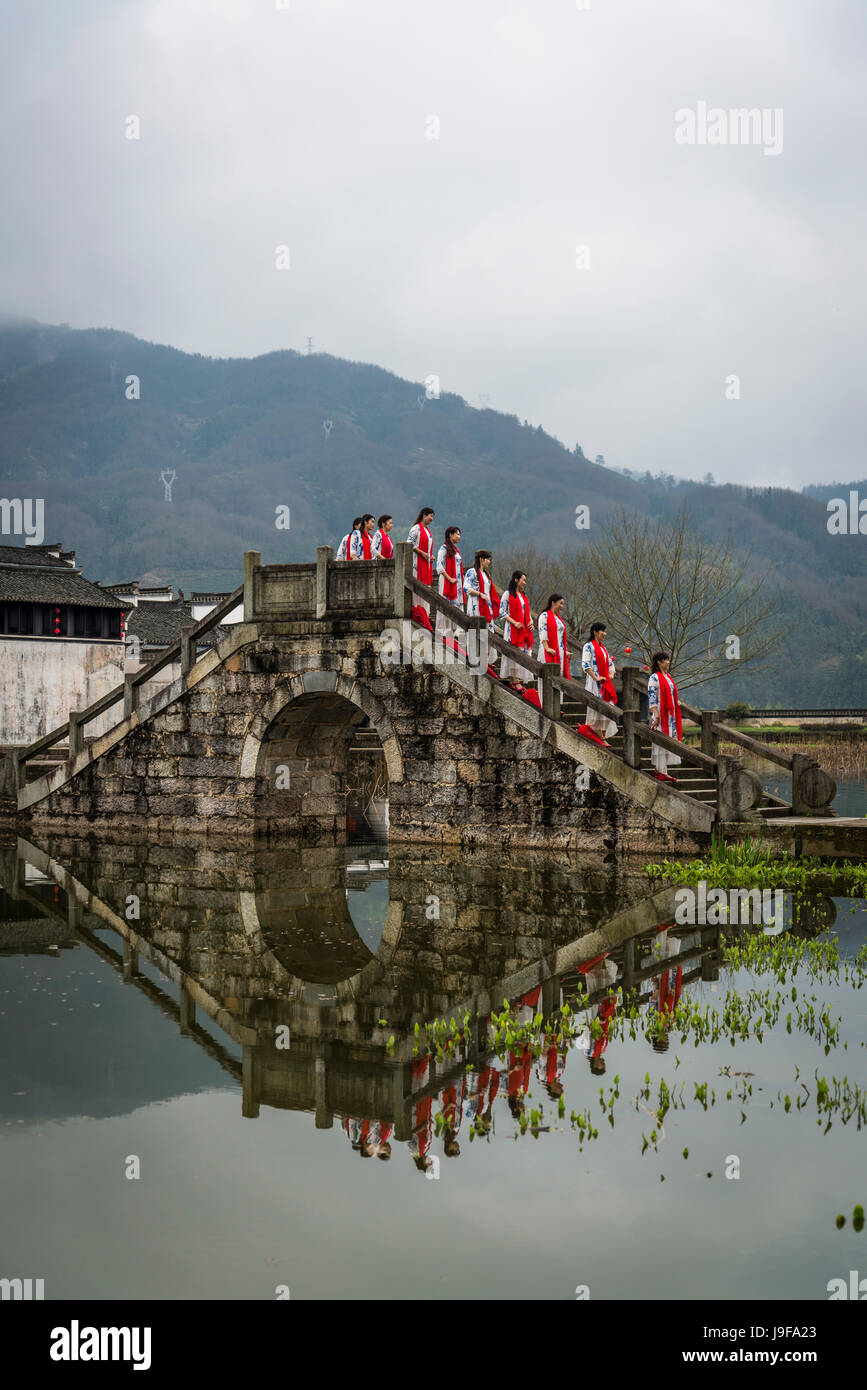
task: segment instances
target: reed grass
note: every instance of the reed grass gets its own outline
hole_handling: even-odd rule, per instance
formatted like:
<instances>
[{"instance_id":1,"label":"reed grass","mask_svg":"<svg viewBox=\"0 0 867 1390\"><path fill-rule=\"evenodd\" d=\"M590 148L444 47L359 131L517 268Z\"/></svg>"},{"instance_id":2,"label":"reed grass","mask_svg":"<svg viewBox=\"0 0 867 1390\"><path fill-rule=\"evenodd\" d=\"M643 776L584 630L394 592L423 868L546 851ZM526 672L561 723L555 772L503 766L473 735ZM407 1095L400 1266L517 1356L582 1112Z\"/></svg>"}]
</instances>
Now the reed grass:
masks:
<instances>
[{"instance_id":1,"label":"reed grass","mask_svg":"<svg viewBox=\"0 0 867 1390\"><path fill-rule=\"evenodd\" d=\"M774 751L787 755L798 753L811 756L834 777L854 778L867 776L867 737L861 736L843 739L824 740L816 737L808 741L774 742L771 746ZM748 767L765 767L768 761L760 756L731 743L720 740L720 751L737 757ZM748 730L754 737L756 730Z\"/></svg>"}]
</instances>

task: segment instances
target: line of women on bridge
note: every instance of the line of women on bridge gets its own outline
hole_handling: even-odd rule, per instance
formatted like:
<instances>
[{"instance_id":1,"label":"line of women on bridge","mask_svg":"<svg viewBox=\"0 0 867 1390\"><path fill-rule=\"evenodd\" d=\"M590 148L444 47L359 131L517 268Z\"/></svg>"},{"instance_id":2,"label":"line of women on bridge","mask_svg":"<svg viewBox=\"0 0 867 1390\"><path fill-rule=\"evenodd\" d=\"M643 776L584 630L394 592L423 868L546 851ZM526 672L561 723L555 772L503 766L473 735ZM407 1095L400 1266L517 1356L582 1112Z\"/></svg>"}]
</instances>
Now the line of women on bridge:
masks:
<instances>
[{"instance_id":1,"label":"line of women on bridge","mask_svg":"<svg viewBox=\"0 0 867 1390\"><path fill-rule=\"evenodd\" d=\"M433 507L422 507L407 537L413 553L413 578L432 587L436 574L439 595L470 617L481 617L493 631L495 620L503 620L502 638L516 649L516 656L501 655L499 676L513 691L539 706L539 689L532 689L532 678L517 654L523 651L529 655L537 642L536 661L557 664L563 677L572 679L571 660L563 614L564 595L552 591L542 612L534 618L526 592L527 574L516 568L501 596L491 579L492 551L477 549L472 566L464 571L460 549L461 527L448 526L434 561ZM653 656L648 682L648 701L651 726L674 739L682 739L682 719L677 687L670 673L670 652L658 651ZM392 559L395 553L392 538L393 516L366 514L354 518L351 530L341 539L336 558L344 561ZM605 644L607 632L605 621L594 621L582 650L581 665L586 689L607 703L616 704L615 663ZM602 711L588 707L584 723L577 725L577 732L606 747L618 725ZM651 753L654 775L660 781L673 782L669 767L682 761L678 755L653 743ZM455 647L464 630L438 608L436 615L436 635ZM412 616L430 629L430 605L420 596Z\"/></svg>"}]
</instances>

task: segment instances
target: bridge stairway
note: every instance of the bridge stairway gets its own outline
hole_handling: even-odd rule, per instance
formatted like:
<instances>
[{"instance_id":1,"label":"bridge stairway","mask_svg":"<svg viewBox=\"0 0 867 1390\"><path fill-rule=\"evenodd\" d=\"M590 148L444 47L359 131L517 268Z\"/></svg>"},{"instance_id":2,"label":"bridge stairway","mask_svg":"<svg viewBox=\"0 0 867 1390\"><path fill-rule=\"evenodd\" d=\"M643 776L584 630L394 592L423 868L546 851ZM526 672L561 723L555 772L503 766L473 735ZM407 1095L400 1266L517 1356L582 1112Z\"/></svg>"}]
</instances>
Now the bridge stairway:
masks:
<instances>
[{"instance_id":1,"label":"bridge stairway","mask_svg":"<svg viewBox=\"0 0 867 1390\"><path fill-rule=\"evenodd\" d=\"M705 769L684 763L672 770L678 790L692 799L705 803L715 810L717 803L717 789L715 780ZM762 820L776 819L792 815L791 803L766 791L757 809ZM564 697L561 702L561 719L573 728L585 721L586 707L579 701ZM651 777L653 769L650 746L643 740L641 746L640 770ZM608 740L610 750L623 760L623 734L619 731Z\"/></svg>"}]
</instances>

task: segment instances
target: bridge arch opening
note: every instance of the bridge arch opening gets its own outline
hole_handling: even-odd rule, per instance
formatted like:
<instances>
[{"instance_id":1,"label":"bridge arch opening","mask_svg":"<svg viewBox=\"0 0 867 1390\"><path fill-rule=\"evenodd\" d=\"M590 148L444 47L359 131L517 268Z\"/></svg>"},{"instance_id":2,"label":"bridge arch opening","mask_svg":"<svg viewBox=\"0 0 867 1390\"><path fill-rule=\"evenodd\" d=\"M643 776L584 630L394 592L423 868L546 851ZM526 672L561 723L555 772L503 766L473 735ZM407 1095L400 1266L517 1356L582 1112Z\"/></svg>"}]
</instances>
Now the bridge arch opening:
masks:
<instances>
[{"instance_id":1,"label":"bridge arch opening","mask_svg":"<svg viewBox=\"0 0 867 1390\"><path fill-rule=\"evenodd\" d=\"M287 692L264 713L259 734L249 736L242 758L249 766L255 760L256 789L253 806L258 834L300 835L310 842L345 843L348 838L386 838L388 822L388 790L391 780L402 780L403 770L399 750L385 715L365 691L363 699L337 693L332 676L332 689L305 689L299 693Z\"/></svg>"}]
</instances>

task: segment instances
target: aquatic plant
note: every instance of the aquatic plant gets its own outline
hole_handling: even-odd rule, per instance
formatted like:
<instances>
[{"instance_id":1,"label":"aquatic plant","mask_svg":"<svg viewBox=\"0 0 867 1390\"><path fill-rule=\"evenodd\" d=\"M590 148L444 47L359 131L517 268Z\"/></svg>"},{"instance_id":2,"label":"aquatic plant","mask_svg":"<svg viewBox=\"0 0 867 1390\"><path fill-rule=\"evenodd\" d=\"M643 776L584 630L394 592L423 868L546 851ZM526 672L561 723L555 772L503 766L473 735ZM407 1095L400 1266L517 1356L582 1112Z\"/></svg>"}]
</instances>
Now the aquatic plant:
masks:
<instances>
[{"instance_id":1,"label":"aquatic plant","mask_svg":"<svg viewBox=\"0 0 867 1390\"><path fill-rule=\"evenodd\" d=\"M648 878L676 885L695 885L703 881L710 887L736 888L805 889L810 885L839 885L843 894L860 895L867 891L867 863L846 861L827 862L815 856L792 857L786 852L774 857L761 835L754 841L747 832L743 841L728 845L714 833L708 858L699 859L655 862L643 866Z\"/></svg>"},{"instance_id":2,"label":"aquatic plant","mask_svg":"<svg viewBox=\"0 0 867 1390\"><path fill-rule=\"evenodd\" d=\"M725 864L737 867L753 866L773 858L773 851L764 838L766 828L762 825L757 839L753 839L749 830L745 831L742 840L729 844L718 826L713 828L711 838L711 864L715 867Z\"/></svg>"}]
</instances>

